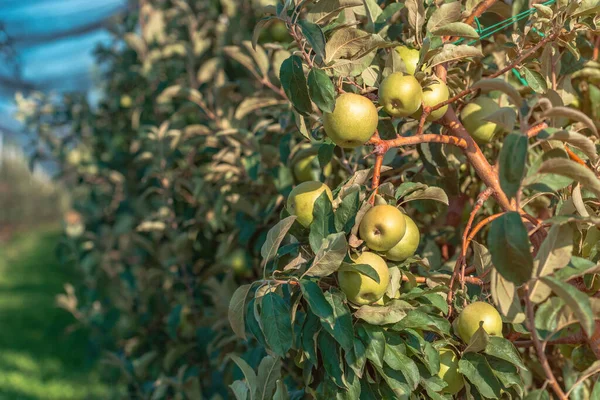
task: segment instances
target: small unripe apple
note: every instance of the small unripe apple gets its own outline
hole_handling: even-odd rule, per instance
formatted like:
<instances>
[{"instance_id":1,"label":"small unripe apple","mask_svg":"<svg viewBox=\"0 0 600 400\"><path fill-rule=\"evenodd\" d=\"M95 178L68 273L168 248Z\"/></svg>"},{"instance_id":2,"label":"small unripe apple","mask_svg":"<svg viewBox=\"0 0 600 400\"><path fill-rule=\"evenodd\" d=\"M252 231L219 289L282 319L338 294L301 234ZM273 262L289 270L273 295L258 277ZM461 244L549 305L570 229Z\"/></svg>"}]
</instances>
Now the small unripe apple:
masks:
<instances>
[{"instance_id":1,"label":"small unripe apple","mask_svg":"<svg viewBox=\"0 0 600 400\"><path fill-rule=\"evenodd\" d=\"M436 79L437 82L430 85L422 89L423 93L422 100L423 104L428 107L432 107L449 99L449 91L447 85L443 81ZM446 105L430 113L425 120L430 121L434 121L439 119L444 116L449 106ZM411 116L415 119L420 119L422 114L422 107Z\"/></svg>"},{"instance_id":2,"label":"small unripe apple","mask_svg":"<svg viewBox=\"0 0 600 400\"><path fill-rule=\"evenodd\" d=\"M129 108L131 107L133 102L131 97L128 95L122 95L120 99L120 104L122 108Z\"/></svg>"},{"instance_id":3,"label":"small unripe apple","mask_svg":"<svg viewBox=\"0 0 600 400\"><path fill-rule=\"evenodd\" d=\"M250 264L247 254L243 249L239 248L233 251L228 257L227 255L226 264L231 268L232 268L236 276L240 276L243 277L248 276L251 272L249 268Z\"/></svg>"},{"instance_id":4,"label":"small unripe apple","mask_svg":"<svg viewBox=\"0 0 600 400\"><path fill-rule=\"evenodd\" d=\"M314 204L322 192L326 192L330 200L333 201L333 196L329 187L322 183L317 181L308 181L300 184L293 188L287 200L287 210L292 215L296 215L299 223L305 227L309 227L313 220L313 212Z\"/></svg>"},{"instance_id":5,"label":"small unripe apple","mask_svg":"<svg viewBox=\"0 0 600 400\"><path fill-rule=\"evenodd\" d=\"M500 315L496 309L489 303L479 301L470 304L462 310L458 318L458 321L456 325L458 334L465 343L469 344L473 335L479 328L481 320L483 323L483 327L487 334L491 336L502 336L502 320Z\"/></svg>"},{"instance_id":6,"label":"small unripe apple","mask_svg":"<svg viewBox=\"0 0 600 400\"><path fill-rule=\"evenodd\" d=\"M403 261L415 254L420 242L420 235L418 227L412 219L405 214L404 217L406 224L406 230L400 241L384 254L388 260L397 261Z\"/></svg>"},{"instance_id":7,"label":"small unripe apple","mask_svg":"<svg viewBox=\"0 0 600 400\"><path fill-rule=\"evenodd\" d=\"M464 386L464 381L462 375L458 370L458 364L459 360L456 354L452 349L446 348L439 349L440 361L440 368L438 376L448 384L443 390L444 393L455 394L459 392Z\"/></svg>"},{"instance_id":8,"label":"small unripe apple","mask_svg":"<svg viewBox=\"0 0 600 400\"><path fill-rule=\"evenodd\" d=\"M423 94L421 86L417 79L411 75L406 75L400 72L395 72L384 79L381 83L378 91L380 104L389 115L395 117L407 117L414 113L420 108Z\"/></svg>"},{"instance_id":9,"label":"small unripe apple","mask_svg":"<svg viewBox=\"0 0 600 400\"><path fill-rule=\"evenodd\" d=\"M274 41L279 42L290 42L292 39L284 22L280 20L277 20L270 25L268 30L271 37Z\"/></svg>"},{"instance_id":10,"label":"small unripe apple","mask_svg":"<svg viewBox=\"0 0 600 400\"><path fill-rule=\"evenodd\" d=\"M420 57L419 50L410 48L406 46L396 46L395 50L403 61L406 68L407 73L411 75L415 75L417 65Z\"/></svg>"},{"instance_id":11,"label":"small unripe apple","mask_svg":"<svg viewBox=\"0 0 600 400\"><path fill-rule=\"evenodd\" d=\"M360 256L354 259L355 264L366 264L371 266L379 275L379 283L367 276L355 271L342 271L338 272L338 279L340 288L345 294L349 301L358 305L362 305L375 303L383 297L389 284L390 279L388 267L384 259L375 253L367 252L363 252Z\"/></svg>"},{"instance_id":12,"label":"small unripe apple","mask_svg":"<svg viewBox=\"0 0 600 400\"><path fill-rule=\"evenodd\" d=\"M355 148L362 145L369 140L377 128L378 122L378 115L376 107L370 100L363 96L352 93L344 93L337 98L333 113L324 113L323 118L324 129L328 137L337 145L343 148Z\"/></svg>"},{"instance_id":13,"label":"small unripe apple","mask_svg":"<svg viewBox=\"0 0 600 400\"><path fill-rule=\"evenodd\" d=\"M477 143L482 144L490 142L493 138L501 129L497 124L485 120L485 118L497 111L500 107L495 101L487 97L479 97L465 106L460 114L462 122L465 128Z\"/></svg>"},{"instance_id":14,"label":"small unripe apple","mask_svg":"<svg viewBox=\"0 0 600 400\"><path fill-rule=\"evenodd\" d=\"M370 249L378 251L388 251L400 241L406 232L406 224L405 215L395 207L390 205L377 205L368 210L363 217L359 227L359 231L360 237Z\"/></svg>"}]
</instances>

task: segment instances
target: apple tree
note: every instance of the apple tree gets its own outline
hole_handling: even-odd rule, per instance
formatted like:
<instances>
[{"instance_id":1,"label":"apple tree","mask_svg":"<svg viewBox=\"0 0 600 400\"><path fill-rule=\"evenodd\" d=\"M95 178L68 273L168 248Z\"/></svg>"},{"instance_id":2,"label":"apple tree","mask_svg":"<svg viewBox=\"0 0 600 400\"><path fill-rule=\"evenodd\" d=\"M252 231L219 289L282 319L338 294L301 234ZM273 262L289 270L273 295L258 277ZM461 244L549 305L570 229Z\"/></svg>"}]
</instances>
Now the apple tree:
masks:
<instances>
[{"instance_id":1,"label":"apple tree","mask_svg":"<svg viewBox=\"0 0 600 400\"><path fill-rule=\"evenodd\" d=\"M270 46L256 42L270 25L284 23L292 41L287 58L278 59L278 82L266 96L272 102L285 98L297 133L316 148L316 160L324 173L298 185L280 202L278 222L272 225L261 248L261 275L257 281L240 286L231 299L228 316L233 330L241 338L265 347L269 353L256 373L240 358L233 358L245 375L231 385L236 398L401 399L499 399L600 398L600 343L599 261L600 193L598 146L600 109L598 28L600 5L597 1L550 1L534 4L481 1L403 1L349 0L285 1L266 8L267 15L256 24L252 46L257 52ZM335 174L325 173L331 161L343 167ZM264 93L244 101L267 103Z\"/></svg>"}]
</instances>

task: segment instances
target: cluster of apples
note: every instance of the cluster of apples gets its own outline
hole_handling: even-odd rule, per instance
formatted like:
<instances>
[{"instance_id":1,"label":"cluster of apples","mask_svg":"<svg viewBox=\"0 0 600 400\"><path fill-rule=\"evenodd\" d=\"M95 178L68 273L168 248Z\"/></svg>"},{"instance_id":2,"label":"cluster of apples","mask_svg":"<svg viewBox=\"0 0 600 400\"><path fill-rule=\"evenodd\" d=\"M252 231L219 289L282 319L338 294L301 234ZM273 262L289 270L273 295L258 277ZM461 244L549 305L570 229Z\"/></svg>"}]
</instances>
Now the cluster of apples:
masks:
<instances>
[{"instance_id":1,"label":"cluster of apples","mask_svg":"<svg viewBox=\"0 0 600 400\"><path fill-rule=\"evenodd\" d=\"M390 281L390 274L386 260L393 261L404 261L416 253L420 239L420 232L414 221L391 204L374 205L364 215L359 226L359 235L368 249L353 259L356 264L366 264L373 268L379 276L379 282L357 271L347 270L337 272L340 289L345 293L348 300L356 305L381 304ZM488 334L494 336L502 335L502 319L497 310L491 305L485 302L474 302L465 307L456 319L454 325L455 332L467 345L481 325ZM287 209L290 214L297 216L297 221L307 229L313 221L313 211L316 200L324 191L331 200L333 200L332 192L327 185L317 181L306 181L296 186L291 192L287 200ZM449 347L439 348L440 360L440 369L438 374L447 384L443 391L449 394L456 394L464 387L464 381L459 371L459 358L455 350Z\"/></svg>"},{"instance_id":2,"label":"cluster of apples","mask_svg":"<svg viewBox=\"0 0 600 400\"><path fill-rule=\"evenodd\" d=\"M386 77L381 83L378 90L379 104L388 115L395 118L411 117L418 120L422 114L422 106L432 107L449 99L449 90L446 84L434 75L434 82L423 87L414 75L418 65L420 51L401 46L395 49L405 64L407 73L395 72ZM379 118L376 106L368 99L361 95L347 92L337 97L334 112L324 114L323 123L326 134L336 145L345 148L355 148L361 146L370 139L377 127ZM473 138L480 144L489 142L500 129L498 125L485 119L501 108L495 101L487 97L479 97L464 108L461 113L461 118L466 129ZM442 118L448 109L447 105L430 113L427 117L426 121L434 121ZM424 73L431 73L430 68Z\"/></svg>"}]
</instances>

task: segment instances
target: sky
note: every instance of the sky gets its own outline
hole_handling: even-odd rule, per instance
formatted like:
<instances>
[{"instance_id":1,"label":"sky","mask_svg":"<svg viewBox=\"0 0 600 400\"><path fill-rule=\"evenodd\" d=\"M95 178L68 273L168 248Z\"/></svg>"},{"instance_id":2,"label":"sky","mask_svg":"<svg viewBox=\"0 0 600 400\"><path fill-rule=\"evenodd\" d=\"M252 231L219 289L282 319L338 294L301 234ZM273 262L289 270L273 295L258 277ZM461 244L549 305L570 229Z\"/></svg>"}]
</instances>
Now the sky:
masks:
<instances>
[{"instance_id":1,"label":"sky","mask_svg":"<svg viewBox=\"0 0 600 400\"><path fill-rule=\"evenodd\" d=\"M24 135L18 132L23 130L13 116L15 110L14 97L16 92L30 89L46 91L67 91L80 90L89 91L92 86L92 74L95 64L93 52L98 43L109 41L109 35L103 27L105 19L125 8L127 0L0 0L0 29L0 43L0 49L6 48L3 44L9 43L8 52L0 52L0 129L8 139L22 144Z\"/></svg>"}]
</instances>

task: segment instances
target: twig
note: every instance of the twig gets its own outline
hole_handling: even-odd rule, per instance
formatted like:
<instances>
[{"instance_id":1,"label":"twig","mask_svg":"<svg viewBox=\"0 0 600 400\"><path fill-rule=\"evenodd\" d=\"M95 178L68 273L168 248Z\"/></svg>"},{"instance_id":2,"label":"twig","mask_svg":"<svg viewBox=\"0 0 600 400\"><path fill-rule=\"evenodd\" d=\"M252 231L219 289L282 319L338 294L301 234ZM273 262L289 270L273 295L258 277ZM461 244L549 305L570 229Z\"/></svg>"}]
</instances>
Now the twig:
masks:
<instances>
[{"instance_id":1,"label":"twig","mask_svg":"<svg viewBox=\"0 0 600 400\"><path fill-rule=\"evenodd\" d=\"M548 127L547 123L543 122L542 122L535 125L531 126L527 132L528 139L536 136L542 131Z\"/></svg>"},{"instance_id":2,"label":"twig","mask_svg":"<svg viewBox=\"0 0 600 400\"><path fill-rule=\"evenodd\" d=\"M535 318L533 304L530 299L529 294L529 289L527 285L525 285L525 293L524 297L526 305L527 317L529 321L532 340L541 365L545 373L549 383L559 400L567 400L567 398L557 381L551 369L547 358L545 354L543 346L538 337L536 328L535 327Z\"/></svg>"},{"instance_id":3,"label":"twig","mask_svg":"<svg viewBox=\"0 0 600 400\"><path fill-rule=\"evenodd\" d=\"M379 186L381 171L381 166L382 168L384 154L376 154L375 164L373 169L372 188L372 193L370 201L371 204L374 204L376 194Z\"/></svg>"},{"instance_id":4,"label":"twig","mask_svg":"<svg viewBox=\"0 0 600 400\"><path fill-rule=\"evenodd\" d=\"M472 25L476 18L480 17L483 13L489 9L497 0L484 0L475 7L472 12L467 18L464 22L469 25Z\"/></svg>"}]
</instances>

